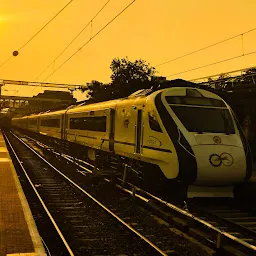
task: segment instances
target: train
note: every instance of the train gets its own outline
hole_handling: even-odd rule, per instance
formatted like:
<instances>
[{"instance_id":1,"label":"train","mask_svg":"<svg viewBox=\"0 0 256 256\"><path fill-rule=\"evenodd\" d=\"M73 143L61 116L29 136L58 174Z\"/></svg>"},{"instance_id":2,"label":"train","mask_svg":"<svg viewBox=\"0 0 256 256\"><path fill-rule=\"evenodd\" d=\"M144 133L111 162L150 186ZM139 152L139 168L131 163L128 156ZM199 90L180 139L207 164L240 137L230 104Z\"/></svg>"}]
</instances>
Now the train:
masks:
<instances>
[{"instance_id":1,"label":"train","mask_svg":"<svg viewBox=\"0 0 256 256\"><path fill-rule=\"evenodd\" d=\"M179 196L183 199L188 197L189 193L194 196L202 190L209 191L210 195L216 196L218 192L234 186L248 180L252 176L251 156L249 146L237 119L231 108L222 98L210 91L191 86L171 86L173 87L155 90L142 89L125 98L90 104L84 104L57 111L52 111L20 117L12 118L12 126L48 137L52 138L57 141L64 141L77 146L82 154L90 161L98 161L105 166L112 166L114 162L117 171L123 173L128 165L127 179L143 184L148 188L152 188L175 197Z\"/></svg>"}]
</instances>

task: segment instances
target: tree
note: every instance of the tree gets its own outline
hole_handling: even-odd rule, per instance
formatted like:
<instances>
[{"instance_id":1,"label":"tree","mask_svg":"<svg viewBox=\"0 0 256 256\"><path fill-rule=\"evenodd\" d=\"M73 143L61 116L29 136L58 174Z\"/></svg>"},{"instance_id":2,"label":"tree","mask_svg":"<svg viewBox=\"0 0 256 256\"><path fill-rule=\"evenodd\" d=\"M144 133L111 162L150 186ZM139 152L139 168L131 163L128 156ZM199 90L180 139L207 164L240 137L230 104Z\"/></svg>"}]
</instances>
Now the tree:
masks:
<instances>
[{"instance_id":1,"label":"tree","mask_svg":"<svg viewBox=\"0 0 256 256\"><path fill-rule=\"evenodd\" d=\"M246 70L242 76L241 75L242 79L243 83L248 84L255 84L256 82L256 68L253 68Z\"/></svg>"},{"instance_id":2,"label":"tree","mask_svg":"<svg viewBox=\"0 0 256 256\"><path fill-rule=\"evenodd\" d=\"M112 71L112 76L111 74L113 93L115 98L125 97L140 89L148 88L152 86L150 86L150 79L156 72L155 68L150 66L150 64L141 59L137 60L133 62L128 59L127 57L121 59L117 58L113 59L111 63L110 67Z\"/></svg>"},{"instance_id":3,"label":"tree","mask_svg":"<svg viewBox=\"0 0 256 256\"><path fill-rule=\"evenodd\" d=\"M200 88L202 89L206 89L207 91L207 89L212 90L210 89L215 89L215 84L214 80L210 77L209 77L207 82L203 83Z\"/></svg>"},{"instance_id":4,"label":"tree","mask_svg":"<svg viewBox=\"0 0 256 256\"><path fill-rule=\"evenodd\" d=\"M99 99L103 96L101 92L103 83L96 80L92 80L90 83L87 83L88 93L89 97L90 95L91 100L96 101L98 97Z\"/></svg>"},{"instance_id":5,"label":"tree","mask_svg":"<svg viewBox=\"0 0 256 256\"><path fill-rule=\"evenodd\" d=\"M218 89L226 89L228 85L229 79L230 81L230 76L228 74L222 73L224 74L220 74L219 79L218 77L215 81L215 88Z\"/></svg>"},{"instance_id":6,"label":"tree","mask_svg":"<svg viewBox=\"0 0 256 256\"><path fill-rule=\"evenodd\" d=\"M87 91L89 98L87 101L88 104L91 103L99 102L114 99L113 92L112 84L103 84L103 83L96 80L92 80L91 82L86 84L85 86L79 88L79 90L81 90L83 92Z\"/></svg>"},{"instance_id":7,"label":"tree","mask_svg":"<svg viewBox=\"0 0 256 256\"><path fill-rule=\"evenodd\" d=\"M133 62L128 60L128 57L120 59L118 58L113 59L110 66L112 73L111 78L112 82L108 84L104 84L96 80L92 80L89 84L88 82L85 86L78 88L82 91L88 91L88 95L90 96L88 103L100 102L103 101L125 97L140 89L149 88L155 85L155 82L151 81L151 77L156 73L155 68L151 66L143 60L136 60Z\"/></svg>"},{"instance_id":8,"label":"tree","mask_svg":"<svg viewBox=\"0 0 256 256\"><path fill-rule=\"evenodd\" d=\"M88 104L89 103L98 102L112 99L113 97L112 89L110 84L104 84L101 82L94 80L93 80L89 83L87 83L87 86L88 94L90 97Z\"/></svg>"}]
</instances>

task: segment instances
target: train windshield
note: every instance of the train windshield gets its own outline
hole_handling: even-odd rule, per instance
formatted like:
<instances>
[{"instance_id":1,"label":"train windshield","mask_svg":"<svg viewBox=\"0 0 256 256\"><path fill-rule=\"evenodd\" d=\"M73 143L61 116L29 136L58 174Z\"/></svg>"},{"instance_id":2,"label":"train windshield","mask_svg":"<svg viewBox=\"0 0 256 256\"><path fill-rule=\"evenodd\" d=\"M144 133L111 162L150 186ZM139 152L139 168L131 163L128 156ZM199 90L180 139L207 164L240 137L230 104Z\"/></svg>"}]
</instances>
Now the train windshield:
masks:
<instances>
[{"instance_id":1,"label":"train windshield","mask_svg":"<svg viewBox=\"0 0 256 256\"><path fill-rule=\"evenodd\" d=\"M209 101L207 105L201 103L199 107L197 104L187 104L173 103L173 99L170 100L171 97L166 97L167 101L174 112L189 132L193 132L204 133L204 132L217 133L234 134L235 132L234 125L229 111L226 107L222 105L223 102L219 100ZM210 101L213 104L209 104Z\"/></svg>"}]
</instances>

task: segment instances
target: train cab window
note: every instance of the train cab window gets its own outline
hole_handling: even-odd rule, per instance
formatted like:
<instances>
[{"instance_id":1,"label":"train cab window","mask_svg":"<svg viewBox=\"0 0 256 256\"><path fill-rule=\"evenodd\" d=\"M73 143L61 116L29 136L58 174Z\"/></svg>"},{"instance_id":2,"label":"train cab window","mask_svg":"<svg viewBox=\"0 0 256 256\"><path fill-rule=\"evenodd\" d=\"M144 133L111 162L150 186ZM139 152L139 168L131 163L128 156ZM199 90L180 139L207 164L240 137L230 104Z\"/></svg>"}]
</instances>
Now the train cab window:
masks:
<instances>
[{"instance_id":1,"label":"train cab window","mask_svg":"<svg viewBox=\"0 0 256 256\"><path fill-rule=\"evenodd\" d=\"M154 113L149 112L148 114L149 120L149 124L151 129L158 132L162 132L161 128L157 119L155 115L154 114Z\"/></svg>"},{"instance_id":2,"label":"train cab window","mask_svg":"<svg viewBox=\"0 0 256 256\"><path fill-rule=\"evenodd\" d=\"M88 117L84 117L70 118L70 129L85 130L91 131L106 132L106 116L92 116Z\"/></svg>"},{"instance_id":3,"label":"train cab window","mask_svg":"<svg viewBox=\"0 0 256 256\"><path fill-rule=\"evenodd\" d=\"M233 134L235 133L234 126L231 116L228 109L216 108L209 108L193 107L175 106L171 106L172 109L177 116L189 132L197 132L201 133L203 132L220 133Z\"/></svg>"},{"instance_id":4,"label":"train cab window","mask_svg":"<svg viewBox=\"0 0 256 256\"><path fill-rule=\"evenodd\" d=\"M53 119L41 119L41 124L39 125L46 127L51 127L60 128L60 119L55 118Z\"/></svg>"},{"instance_id":5,"label":"train cab window","mask_svg":"<svg viewBox=\"0 0 256 256\"><path fill-rule=\"evenodd\" d=\"M197 132L201 133L205 132L235 134L234 125L230 113L225 104L222 100L210 98L202 97L196 97L190 93L189 96L167 96L166 99L167 102L176 115L184 125L188 131L193 132Z\"/></svg>"},{"instance_id":6,"label":"train cab window","mask_svg":"<svg viewBox=\"0 0 256 256\"><path fill-rule=\"evenodd\" d=\"M225 103L221 100L217 99L203 97L199 97L183 96L168 96L167 95L166 100L168 104L172 104L191 105L204 106L221 107L226 107Z\"/></svg>"}]
</instances>

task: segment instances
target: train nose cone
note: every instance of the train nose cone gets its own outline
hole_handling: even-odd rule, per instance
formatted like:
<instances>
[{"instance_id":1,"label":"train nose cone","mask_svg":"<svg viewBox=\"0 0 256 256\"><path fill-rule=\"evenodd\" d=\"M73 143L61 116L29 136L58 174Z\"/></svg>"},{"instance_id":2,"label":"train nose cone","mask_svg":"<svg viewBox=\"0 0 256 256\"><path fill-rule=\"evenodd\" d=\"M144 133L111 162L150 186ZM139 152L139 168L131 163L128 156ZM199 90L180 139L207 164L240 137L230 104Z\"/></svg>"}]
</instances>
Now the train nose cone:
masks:
<instances>
[{"instance_id":1,"label":"train nose cone","mask_svg":"<svg viewBox=\"0 0 256 256\"><path fill-rule=\"evenodd\" d=\"M192 147L196 157L197 161L198 170L197 175L197 179L195 184L205 186L214 186L231 185L240 182L245 179L246 171L246 161L244 152L243 148L231 146L217 145L198 145Z\"/></svg>"}]
</instances>

